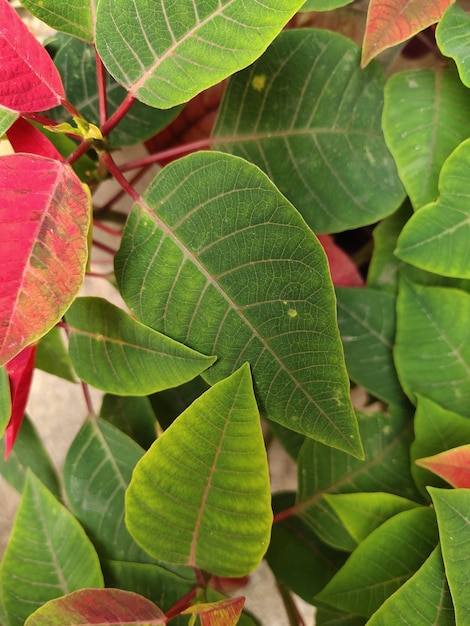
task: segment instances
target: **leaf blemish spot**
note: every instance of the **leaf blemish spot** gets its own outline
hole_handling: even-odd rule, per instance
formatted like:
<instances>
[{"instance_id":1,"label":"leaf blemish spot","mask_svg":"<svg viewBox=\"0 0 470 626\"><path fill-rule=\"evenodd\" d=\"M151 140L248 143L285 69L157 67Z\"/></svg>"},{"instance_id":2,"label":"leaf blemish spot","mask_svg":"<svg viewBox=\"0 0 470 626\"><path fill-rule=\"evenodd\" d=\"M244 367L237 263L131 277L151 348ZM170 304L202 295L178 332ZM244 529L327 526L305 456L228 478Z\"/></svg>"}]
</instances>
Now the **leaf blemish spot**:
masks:
<instances>
[{"instance_id":1,"label":"leaf blemish spot","mask_svg":"<svg viewBox=\"0 0 470 626\"><path fill-rule=\"evenodd\" d=\"M288 313L289 317L293 318L297 317L298 314L296 310L291 308L289 310L288 308Z\"/></svg>"},{"instance_id":2,"label":"leaf blemish spot","mask_svg":"<svg viewBox=\"0 0 470 626\"><path fill-rule=\"evenodd\" d=\"M258 75L255 75L252 80L252 88L257 91L261 92L264 88L266 83L266 75L262 74Z\"/></svg>"}]
</instances>

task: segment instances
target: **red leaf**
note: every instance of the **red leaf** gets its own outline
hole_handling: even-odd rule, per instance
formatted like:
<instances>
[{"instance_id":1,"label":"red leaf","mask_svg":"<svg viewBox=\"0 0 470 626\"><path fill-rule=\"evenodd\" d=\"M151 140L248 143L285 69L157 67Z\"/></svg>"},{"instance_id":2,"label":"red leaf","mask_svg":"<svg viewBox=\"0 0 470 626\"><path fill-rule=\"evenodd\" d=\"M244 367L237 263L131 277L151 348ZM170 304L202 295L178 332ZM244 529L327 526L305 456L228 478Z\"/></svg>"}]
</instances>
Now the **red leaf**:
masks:
<instances>
[{"instance_id":1,"label":"red leaf","mask_svg":"<svg viewBox=\"0 0 470 626\"><path fill-rule=\"evenodd\" d=\"M2 279L0 283L0 366L9 361L25 347L38 339L57 323L70 305L82 285L87 259L87 235L90 217L89 197L80 181L68 164L38 156L17 154L0 158L0 192L2 199L0 206L0 264L2 268Z\"/></svg>"},{"instance_id":2,"label":"red leaf","mask_svg":"<svg viewBox=\"0 0 470 626\"><path fill-rule=\"evenodd\" d=\"M363 68L382 51L406 40L429 26L438 22L447 8L455 0L370 0L368 11L365 36L364 38L361 64Z\"/></svg>"},{"instance_id":3,"label":"red leaf","mask_svg":"<svg viewBox=\"0 0 470 626\"><path fill-rule=\"evenodd\" d=\"M135 593L116 589L86 589L73 592L65 596L48 602L39 609L26 620L25 626L48 626L52 623L68 626L100 624L102 626L109 624L131 626L162 626L167 623L167 619L162 611L151 601Z\"/></svg>"},{"instance_id":4,"label":"red leaf","mask_svg":"<svg viewBox=\"0 0 470 626\"><path fill-rule=\"evenodd\" d=\"M416 464L429 470L444 479L455 488L470 488L470 443L459 447L448 450L433 456L416 460Z\"/></svg>"},{"instance_id":5,"label":"red leaf","mask_svg":"<svg viewBox=\"0 0 470 626\"><path fill-rule=\"evenodd\" d=\"M19 118L8 130L6 134L13 148L16 153L22 152L34 154L63 161L64 159L49 139L34 126L23 118Z\"/></svg>"},{"instance_id":6,"label":"red leaf","mask_svg":"<svg viewBox=\"0 0 470 626\"><path fill-rule=\"evenodd\" d=\"M34 37L12 7L7 0L0 0L0 104L14 111L22 113L43 111L58 105L66 97L60 76L53 62L46 51Z\"/></svg>"},{"instance_id":7,"label":"red leaf","mask_svg":"<svg viewBox=\"0 0 470 626\"><path fill-rule=\"evenodd\" d=\"M36 345L27 347L23 350L6 365L6 369L9 376L11 395L11 416L5 432L5 449L4 458L7 459L12 448L24 417L25 409L30 389L34 365L36 350Z\"/></svg>"},{"instance_id":8,"label":"red leaf","mask_svg":"<svg viewBox=\"0 0 470 626\"><path fill-rule=\"evenodd\" d=\"M355 287L364 285L364 281L358 269L348 256L340 247L336 245L333 239L328 235L319 235L318 238L324 249L328 259L332 281L335 286L350 286Z\"/></svg>"},{"instance_id":9,"label":"red leaf","mask_svg":"<svg viewBox=\"0 0 470 626\"><path fill-rule=\"evenodd\" d=\"M213 603L203 603L192 606L182 612L182 614L196 614L200 617L201 626L235 626L238 622L240 616L242 612L245 601L245 597L236 597L224 599Z\"/></svg>"}]
</instances>

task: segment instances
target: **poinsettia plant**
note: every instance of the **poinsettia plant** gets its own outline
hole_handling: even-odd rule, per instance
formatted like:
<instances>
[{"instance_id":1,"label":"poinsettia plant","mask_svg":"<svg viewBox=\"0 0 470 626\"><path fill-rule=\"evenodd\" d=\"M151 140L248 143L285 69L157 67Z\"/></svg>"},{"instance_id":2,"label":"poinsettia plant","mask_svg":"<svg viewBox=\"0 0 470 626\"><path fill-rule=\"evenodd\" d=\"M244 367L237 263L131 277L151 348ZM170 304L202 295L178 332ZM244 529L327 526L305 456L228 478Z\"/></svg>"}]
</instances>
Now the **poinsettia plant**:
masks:
<instances>
[{"instance_id":1,"label":"poinsettia plant","mask_svg":"<svg viewBox=\"0 0 470 626\"><path fill-rule=\"evenodd\" d=\"M462 2L419 0L264 0L98 0L22 0L22 6L54 32L40 44L8 0L0 0L0 133L9 152L0 157L0 427L4 448L3 475L22 495L1 567L0 620L5 626L66 624L260 624L263 619L244 612L243 583L265 558L279 584L290 624L305 623L296 609L293 593L317 607L316 625L468 624L470 619L466 572L470 556L470 349L467 342L470 314L469 215L470 105L470 16ZM25 409L35 367L82 385L84 419L60 469L54 467ZM271 493L267 446L276 438L298 466L297 491ZM81 288L91 274L105 280L122 300L84 296ZM368 403L352 405L350 385L366 390ZM98 415L90 402L90 386L104 393ZM118 190L103 202L102 190L111 180ZM96 260L97 249L110 260L105 269ZM129 156L129 146L141 146L140 157ZM121 209L122 195L131 200L129 209Z\"/></svg>"}]
</instances>

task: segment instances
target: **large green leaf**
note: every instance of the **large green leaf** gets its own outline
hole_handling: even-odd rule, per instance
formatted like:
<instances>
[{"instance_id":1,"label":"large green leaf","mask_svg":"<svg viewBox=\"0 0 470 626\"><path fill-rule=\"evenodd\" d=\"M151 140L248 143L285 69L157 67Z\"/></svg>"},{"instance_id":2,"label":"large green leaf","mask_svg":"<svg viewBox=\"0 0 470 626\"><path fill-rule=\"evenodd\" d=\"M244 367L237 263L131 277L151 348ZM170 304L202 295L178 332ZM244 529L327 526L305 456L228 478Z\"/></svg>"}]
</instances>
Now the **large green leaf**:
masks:
<instances>
[{"instance_id":1,"label":"large green leaf","mask_svg":"<svg viewBox=\"0 0 470 626\"><path fill-rule=\"evenodd\" d=\"M470 552L468 539L470 530L470 522L468 513L470 506L470 489L445 489L429 488L436 512L438 524L445 570L453 601L457 626L464 626L470 622L470 597L468 593L468 570L470 562Z\"/></svg>"},{"instance_id":2,"label":"large green leaf","mask_svg":"<svg viewBox=\"0 0 470 626\"><path fill-rule=\"evenodd\" d=\"M126 497L126 523L132 535L155 558L167 562L197 567L217 575L234 577L245 575L257 566L268 548L272 518L267 460L256 403L253 392L249 368L246 364L230 377L216 384L188 408L157 440L136 466Z\"/></svg>"},{"instance_id":3,"label":"large green leaf","mask_svg":"<svg viewBox=\"0 0 470 626\"><path fill-rule=\"evenodd\" d=\"M304 442L298 458L299 489L296 508L298 512L324 541L341 549L352 550L356 546L356 542L345 528L333 508L323 496L327 494L363 492L388 492L408 498L414 499L418 496L410 472L409 446L411 439L411 425L407 414L401 411L394 411L390 415L378 413L368 414L359 414L359 426L365 449L365 460L361 461L339 451L310 440Z\"/></svg>"},{"instance_id":4,"label":"large green leaf","mask_svg":"<svg viewBox=\"0 0 470 626\"><path fill-rule=\"evenodd\" d=\"M71 35L89 42L93 42L94 36L93 16L95 0L76 0L72 3L66 2L62 0L21 0L21 4L40 20L47 24L54 29Z\"/></svg>"},{"instance_id":5,"label":"large green leaf","mask_svg":"<svg viewBox=\"0 0 470 626\"><path fill-rule=\"evenodd\" d=\"M62 334L64 329L55 326L40 340L37 346L35 362L35 367L71 382L77 382L66 346Z\"/></svg>"},{"instance_id":6,"label":"large green leaf","mask_svg":"<svg viewBox=\"0 0 470 626\"><path fill-rule=\"evenodd\" d=\"M355 0L306 0L300 9L303 11L328 11L336 8L345 6L352 3Z\"/></svg>"},{"instance_id":7,"label":"large green leaf","mask_svg":"<svg viewBox=\"0 0 470 626\"><path fill-rule=\"evenodd\" d=\"M395 159L400 177L415 209L435 200L438 194L438 179L440 170L444 162L453 150L470 135L470 119L467 113L470 105L470 92L462 84L454 68L447 69L426 69L412 70L395 74L388 80L385 89L385 100L383 114L383 127L386 141Z\"/></svg>"},{"instance_id":8,"label":"large green leaf","mask_svg":"<svg viewBox=\"0 0 470 626\"><path fill-rule=\"evenodd\" d=\"M100 417L112 424L130 437L144 449L148 449L155 439L157 435L157 428L156 417L148 397L125 397L106 394L103 399L102 405L100 411Z\"/></svg>"},{"instance_id":9,"label":"large green leaf","mask_svg":"<svg viewBox=\"0 0 470 626\"><path fill-rule=\"evenodd\" d=\"M70 358L79 377L98 388L111 393L123 395L145 395L184 383L198 375L215 361L215 357L205 356L138 322L121 309L101 298L89 297L76 299L65 317L70 330Z\"/></svg>"},{"instance_id":10,"label":"large green leaf","mask_svg":"<svg viewBox=\"0 0 470 626\"><path fill-rule=\"evenodd\" d=\"M436 40L441 52L445 55L453 58L457 66L460 78L464 85L470 86L470 72L468 63L470 59L470 43L467 36L470 23L470 15L461 7L457 4L451 4L448 8L437 26L436 33Z\"/></svg>"},{"instance_id":11,"label":"large green leaf","mask_svg":"<svg viewBox=\"0 0 470 626\"><path fill-rule=\"evenodd\" d=\"M4 557L1 571L2 589L4 604L11 626L23 626L26 618L36 609L46 602L75 590L87 587L103 587L103 579L97 554L82 528L69 511L65 509L31 472L27 480L10 539Z\"/></svg>"},{"instance_id":12,"label":"large green leaf","mask_svg":"<svg viewBox=\"0 0 470 626\"><path fill-rule=\"evenodd\" d=\"M392 593L396 590L420 568L438 542L438 536L434 511L426 506L399 513L385 522L372 532L353 552L343 567L318 595L317 599L338 609L348 611L356 615L370 617ZM390 551L393 545L393 557Z\"/></svg>"},{"instance_id":13,"label":"large green leaf","mask_svg":"<svg viewBox=\"0 0 470 626\"><path fill-rule=\"evenodd\" d=\"M470 344L467 338L470 331L470 295L457 289L437 287L423 287L402 279L400 286L397 307L397 330L394 357L400 381L408 396L415 402L417 393L426 396L446 409L469 417L470 384Z\"/></svg>"},{"instance_id":14,"label":"large green leaf","mask_svg":"<svg viewBox=\"0 0 470 626\"><path fill-rule=\"evenodd\" d=\"M470 255L468 245L470 230L470 186L467 176L468 165L470 158L470 139L459 145L446 161L442 168L439 180L439 189L440 195L437 201L425 206L408 221L398 240L396 253L399 258L422 269L456 278L470 279Z\"/></svg>"},{"instance_id":15,"label":"large green leaf","mask_svg":"<svg viewBox=\"0 0 470 626\"><path fill-rule=\"evenodd\" d=\"M96 74L95 52L93 47L73 38L61 37L59 41L59 49L54 58L54 62L63 78L64 88L68 98L88 122L99 124L99 101ZM114 128L109 137L111 146L115 148L121 146L137 144L147 139L169 124L179 111L179 107L169 110L159 111L136 100L131 108L119 124ZM126 95L125 89L117 83L106 72L106 93L108 109L108 115L113 114ZM66 110L61 107L50 112L51 118L60 121L71 121Z\"/></svg>"},{"instance_id":16,"label":"large green leaf","mask_svg":"<svg viewBox=\"0 0 470 626\"><path fill-rule=\"evenodd\" d=\"M97 418L93 420L87 420L73 442L68 452L64 467L64 487L71 510L86 530L94 543L100 555L109 559L143 562L149 562L149 558L132 539L124 523L124 497L133 469L144 452L135 442L108 423Z\"/></svg>"},{"instance_id":17,"label":"large green leaf","mask_svg":"<svg viewBox=\"0 0 470 626\"><path fill-rule=\"evenodd\" d=\"M395 296L382 291L366 288L345 288L336 288L338 315L338 323L344 347L347 369L352 380L365 388L377 398L393 404L402 404L408 402L399 384L393 360L392 352L395 336Z\"/></svg>"},{"instance_id":18,"label":"large green leaf","mask_svg":"<svg viewBox=\"0 0 470 626\"><path fill-rule=\"evenodd\" d=\"M256 392L263 414L291 429L360 456L361 450L356 421L349 398L349 387L336 320L334 295L324 252L319 243L297 212L258 168L237 157L211 152L200 152L171 163L154 179L142 201L131 212L115 262L116 275L121 292L128 306L139 320L205 354L215 354L219 360L203 375L211 384L229 375L246 360L252 365Z\"/></svg>"},{"instance_id":19,"label":"large green leaf","mask_svg":"<svg viewBox=\"0 0 470 626\"><path fill-rule=\"evenodd\" d=\"M23 491L28 471L31 470L41 481L53 495L59 498L61 494L57 473L35 427L26 414L25 415L13 447L6 461L4 457L5 440L0 445L0 473L7 482L19 492Z\"/></svg>"},{"instance_id":20,"label":"large green leaf","mask_svg":"<svg viewBox=\"0 0 470 626\"><path fill-rule=\"evenodd\" d=\"M456 447L467 444L470 440L470 420L451 411L447 410L425 397L418 395L414 424L415 439L410 448L412 463L412 474L417 485L424 495L428 495L427 486L448 487L447 483L433 473L415 464L415 459L431 456Z\"/></svg>"},{"instance_id":21,"label":"large green leaf","mask_svg":"<svg viewBox=\"0 0 470 626\"><path fill-rule=\"evenodd\" d=\"M360 50L351 40L327 30L301 29L282 33L263 56L247 70L232 77L226 91L214 132L215 144L225 150L246 158L261 167L296 207L316 232L336 232L372 223L393 212L403 200L404 192L397 175L395 164L385 144L381 126L384 80L380 66L373 64L365 70L359 68Z\"/></svg>"},{"instance_id":22,"label":"large green leaf","mask_svg":"<svg viewBox=\"0 0 470 626\"><path fill-rule=\"evenodd\" d=\"M352 615L348 613L339 612L320 607L319 606L316 613L315 626L364 626L368 619L361 617Z\"/></svg>"},{"instance_id":23,"label":"large green leaf","mask_svg":"<svg viewBox=\"0 0 470 626\"><path fill-rule=\"evenodd\" d=\"M200 92L253 62L266 48L302 4L304 0L266 0L262 3L252 0L192 0L163 0L157 5L151 0L99 0L96 18L96 47L109 72L128 90L130 95L154 107L168 108L187 101Z\"/></svg>"},{"instance_id":24,"label":"large green leaf","mask_svg":"<svg viewBox=\"0 0 470 626\"><path fill-rule=\"evenodd\" d=\"M454 610L445 574L440 547L436 547L428 558L416 573L393 594L389 597L367 623L370 626L395 626L399 624L411 624L415 626L428 626L432 624L437 626L455 626Z\"/></svg>"}]
</instances>

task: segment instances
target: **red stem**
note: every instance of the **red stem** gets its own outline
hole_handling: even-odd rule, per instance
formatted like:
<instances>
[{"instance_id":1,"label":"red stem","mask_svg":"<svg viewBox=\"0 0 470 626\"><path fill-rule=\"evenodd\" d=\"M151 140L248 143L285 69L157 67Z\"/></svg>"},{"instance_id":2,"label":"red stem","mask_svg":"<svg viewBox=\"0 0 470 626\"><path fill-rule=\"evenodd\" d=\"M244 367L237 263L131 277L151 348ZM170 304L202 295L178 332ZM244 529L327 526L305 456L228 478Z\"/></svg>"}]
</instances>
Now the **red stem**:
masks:
<instances>
[{"instance_id":1,"label":"red stem","mask_svg":"<svg viewBox=\"0 0 470 626\"><path fill-rule=\"evenodd\" d=\"M108 234L115 236L120 236L122 235L122 231L117 229L115 229L104 224L100 221L98 220L94 220L93 223L94 227L99 229L107 233Z\"/></svg>"},{"instance_id":2,"label":"red stem","mask_svg":"<svg viewBox=\"0 0 470 626\"><path fill-rule=\"evenodd\" d=\"M180 613L191 605L191 601L196 595L197 591L197 587L195 587L184 596L174 605L168 610L165 614L168 620L172 619L180 614Z\"/></svg>"},{"instance_id":3,"label":"red stem","mask_svg":"<svg viewBox=\"0 0 470 626\"><path fill-rule=\"evenodd\" d=\"M209 147L217 141L210 137L209 137L204 139L192 142L164 150L122 165L121 166L121 171L123 172L139 168L153 164L163 160L175 157L187 152L193 152L197 150Z\"/></svg>"},{"instance_id":4,"label":"red stem","mask_svg":"<svg viewBox=\"0 0 470 626\"><path fill-rule=\"evenodd\" d=\"M298 508L297 506L293 506L278 513L274 515L273 521L273 525L274 523L278 523L289 517L293 516L298 514Z\"/></svg>"},{"instance_id":5,"label":"red stem","mask_svg":"<svg viewBox=\"0 0 470 626\"><path fill-rule=\"evenodd\" d=\"M82 381L81 382L82 390L83 392L89 416L93 416L95 415L90 394L88 385Z\"/></svg>"},{"instance_id":6,"label":"red stem","mask_svg":"<svg viewBox=\"0 0 470 626\"><path fill-rule=\"evenodd\" d=\"M108 110L106 92L106 76L104 66L98 53L95 48L96 73L98 93L100 122L100 127L104 127L108 118Z\"/></svg>"},{"instance_id":7,"label":"red stem","mask_svg":"<svg viewBox=\"0 0 470 626\"><path fill-rule=\"evenodd\" d=\"M87 152L90 147L90 141L84 140L74 151L74 152L67 157L66 161L70 166L77 161Z\"/></svg>"},{"instance_id":8,"label":"red stem","mask_svg":"<svg viewBox=\"0 0 470 626\"><path fill-rule=\"evenodd\" d=\"M63 100L62 99L61 104L72 116L72 117L76 117L81 118L82 116L79 111L75 108L75 106L67 100Z\"/></svg>"},{"instance_id":9,"label":"red stem","mask_svg":"<svg viewBox=\"0 0 470 626\"><path fill-rule=\"evenodd\" d=\"M106 245L101 242L93 240L93 246L114 256L116 254L116 250Z\"/></svg>"},{"instance_id":10,"label":"red stem","mask_svg":"<svg viewBox=\"0 0 470 626\"><path fill-rule=\"evenodd\" d=\"M104 162L109 172L123 189L134 201L138 202L140 199L140 195L124 176L122 172L115 162L111 155L108 153L104 153L102 156Z\"/></svg>"},{"instance_id":11,"label":"red stem","mask_svg":"<svg viewBox=\"0 0 470 626\"><path fill-rule=\"evenodd\" d=\"M129 110L134 102L135 99L129 92L121 104L106 122L102 125L101 131L103 136L107 136L111 131L123 118Z\"/></svg>"}]
</instances>

